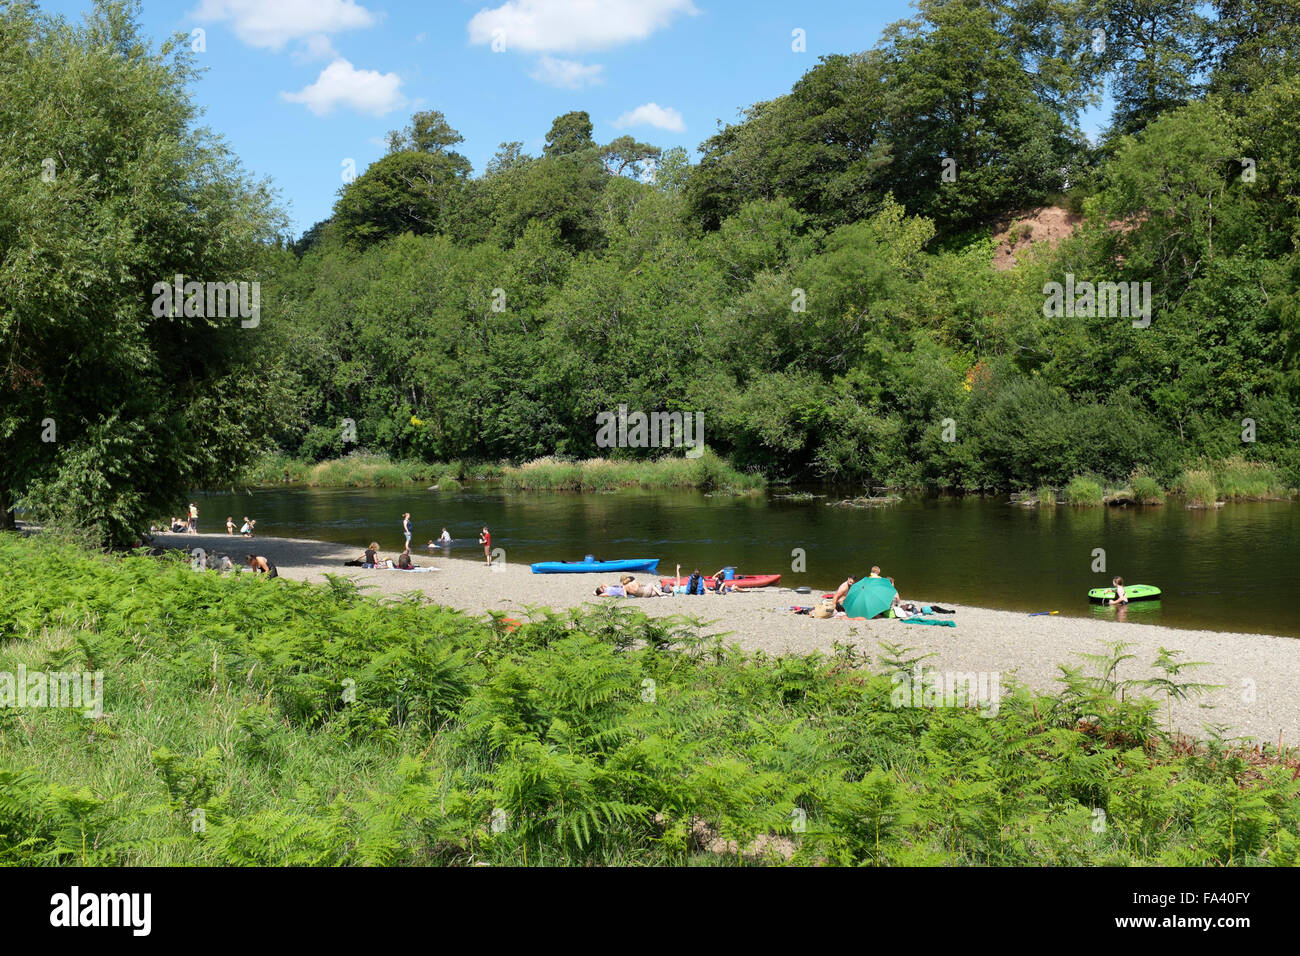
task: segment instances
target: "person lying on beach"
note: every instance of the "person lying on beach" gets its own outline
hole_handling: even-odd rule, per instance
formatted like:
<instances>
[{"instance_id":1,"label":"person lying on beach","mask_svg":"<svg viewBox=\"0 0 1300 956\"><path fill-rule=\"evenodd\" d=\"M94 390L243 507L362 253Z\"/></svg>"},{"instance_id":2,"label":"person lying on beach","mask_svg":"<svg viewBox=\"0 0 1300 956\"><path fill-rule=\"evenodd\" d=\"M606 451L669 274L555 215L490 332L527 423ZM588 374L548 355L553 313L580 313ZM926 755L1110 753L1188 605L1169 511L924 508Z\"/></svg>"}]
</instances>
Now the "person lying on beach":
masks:
<instances>
[{"instance_id":1,"label":"person lying on beach","mask_svg":"<svg viewBox=\"0 0 1300 956\"><path fill-rule=\"evenodd\" d=\"M264 556L258 556L251 554L246 554L246 564L253 569L255 573L266 573L269 578L273 578L278 577L278 571L274 563Z\"/></svg>"},{"instance_id":2,"label":"person lying on beach","mask_svg":"<svg viewBox=\"0 0 1300 956\"><path fill-rule=\"evenodd\" d=\"M665 596L661 587L657 581L646 584L639 583L632 576L628 575L620 579L626 597L661 597Z\"/></svg>"},{"instance_id":3,"label":"person lying on beach","mask_svg":"<svg viewBox=\"0 0 1300 956\"><path fill-rule=\"evenodd\" d=\"M1128 600L1122 577L1118 576L1113 578L1112 583L1116 593L1116 597L1105 601L1106 606L1117 605L1126 605Z\"/></svg>"},{"instance_id":4,"label":"person lying on beach","mask_svg":"<svg viewBox=\"0 0 1300 956\"><path fill-rule=\"evenodd\" d=\"M842 602L844 598L857 579L853 576L849 576L841 584L834 593L833 598L834 610L844 611ZM874 572L879 570L873 567Z\"/></svg>"},{"instance_id":5,"label":"person lying on beach","mask_svg":"<svg viewBox=\"0 0 1300 956\"><path fill-rule=\"evenodd\" d=\"M607 586L598 586L595 590L596 596L621 597L625 597L624 588L620 585L611 585Z\"/></svg>"}]
</instances>

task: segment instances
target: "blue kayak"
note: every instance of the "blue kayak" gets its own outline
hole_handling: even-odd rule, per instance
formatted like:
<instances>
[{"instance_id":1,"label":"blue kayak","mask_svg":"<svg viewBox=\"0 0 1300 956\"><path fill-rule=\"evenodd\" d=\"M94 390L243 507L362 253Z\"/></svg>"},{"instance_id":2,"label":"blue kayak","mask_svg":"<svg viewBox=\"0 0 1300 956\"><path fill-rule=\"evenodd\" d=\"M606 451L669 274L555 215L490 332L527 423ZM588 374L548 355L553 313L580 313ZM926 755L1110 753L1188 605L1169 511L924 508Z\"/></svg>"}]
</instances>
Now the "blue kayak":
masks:
<instances>
[{"instance_id":1,"label":"blue kayak","mask_svg":"<svg viewBox=\"0 0 1300 956\"><path fill-rule=\"evenodd\" d=\"M590 558L580 561L550 561L531 564L532 572L537 574L550 573L632 572L655 573L659 559L596 560Z\"/></svg>"}]
</instances>

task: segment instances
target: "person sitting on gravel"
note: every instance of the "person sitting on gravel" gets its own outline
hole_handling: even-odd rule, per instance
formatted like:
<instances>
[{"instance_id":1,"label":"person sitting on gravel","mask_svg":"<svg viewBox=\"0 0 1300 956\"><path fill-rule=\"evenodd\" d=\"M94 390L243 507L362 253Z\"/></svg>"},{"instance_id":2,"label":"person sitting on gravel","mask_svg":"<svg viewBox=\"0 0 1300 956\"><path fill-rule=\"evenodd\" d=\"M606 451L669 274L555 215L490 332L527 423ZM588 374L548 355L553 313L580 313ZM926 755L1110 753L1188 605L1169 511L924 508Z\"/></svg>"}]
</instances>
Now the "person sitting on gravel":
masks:
<instances>
[{"instance_id":1,"label":"person sitting on gravel","mask_svg":"<svg viewBox=\"0 0 1300 956\"><path fill-rule=\"evenodd\" d=\"M255 573L266 573L269 578L273 578L278 577L278 571L274 563L264 556L258 556L251 554L246 554L246 564L253 569Z\"/></svg>"},{"instance_id":2,"label":"person sitting on gravel","mask_svg":"<svg viewBox=\"0 0 1300 956\"><path fill-rule=\"evenodd\" d=\"M843 611L843 600L856 580L855 576L850 575L841 584L834 593L833 598L834 606L833 610ZM878 571L877 567L872 571Z\"/></svg>"},{"instance_id":3,"label":"person sitting on gravel","mask_svg":"<svg viewBox=\"0 0 1300 956\"><path fill-rule=\"evenodd\" d=\"M362 558L362 568L374 569L379 563L378 550L379 546L377 542L371 542L367 549L366 549Z\"/></svg>"},{"instance_id":4,"label":"person sitting on gravel","mask_svg":"<svg viewBox=\"0 0 1300 956\"><path fill-rule=\"evenodd\" d=\"M711 589L716 593L723 594L735 590L735 586L727 580L726 569L720 569L711 577L712 585Z\"/></svg>"},{"instance_id":5,"label":"person sitting on gravel","mask_svg":"<svg viewBox=\"0 0 1300 956\"><path fill-rule=\"evenodd\" d=\"M412 570L414 566L409 550L404 549L398 557L396 564L398 569L403 570Z\"/></svg>"}]
</instances>

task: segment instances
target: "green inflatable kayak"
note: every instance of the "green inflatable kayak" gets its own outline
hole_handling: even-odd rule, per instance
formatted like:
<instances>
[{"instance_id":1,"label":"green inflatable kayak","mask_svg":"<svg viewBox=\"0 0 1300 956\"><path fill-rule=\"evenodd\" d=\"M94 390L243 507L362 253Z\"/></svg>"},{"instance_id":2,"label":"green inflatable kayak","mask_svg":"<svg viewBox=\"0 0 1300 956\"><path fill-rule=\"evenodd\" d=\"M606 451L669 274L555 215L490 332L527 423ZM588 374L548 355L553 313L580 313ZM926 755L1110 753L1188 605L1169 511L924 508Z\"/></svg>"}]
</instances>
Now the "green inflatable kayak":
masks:
<instances>
[{"instance_id":1,"label":"green inflatable kayak","mask_svg":"<svg viewBox=\"0 0 1300 956\"><path fill-rule=\"evenodd\" d=\"M1158 587L1138 584L1139 585L1127 585L1125 589L1129 602L1146 600L1160 599L1161 591ZM1094 603L1101 603L1107 600L1113 600L1116 595L1115 589L1111 587L1092 589L1088 591L1089 600Z\"/></svg>"}]
</instances>

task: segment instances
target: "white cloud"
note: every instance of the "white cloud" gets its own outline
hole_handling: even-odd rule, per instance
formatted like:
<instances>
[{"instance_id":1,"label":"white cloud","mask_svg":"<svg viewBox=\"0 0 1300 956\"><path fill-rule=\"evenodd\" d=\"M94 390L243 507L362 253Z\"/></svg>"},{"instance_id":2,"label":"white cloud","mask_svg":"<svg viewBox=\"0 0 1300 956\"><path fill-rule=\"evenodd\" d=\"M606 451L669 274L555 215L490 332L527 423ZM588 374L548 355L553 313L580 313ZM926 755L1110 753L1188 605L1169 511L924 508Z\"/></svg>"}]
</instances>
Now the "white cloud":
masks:
<instances>
[{"instance_id":1,"label":"white cloud","mask_svg":"<svg viewBox=\"0 0 1300 956\"><path fill-rule=\"evenodd\" d=\"M362 113L378 116L400 107L406 100L399 91L402 81L396 73L382 73L372 70L357 70L347 59L337 58L322 70L316 81L296 93L281 92L281 97L287 101L302 103L315 115L321 116L331 114L337 106L344 105Z\"/></svg>"},{"instance_id":2,"label":"white cloud","mask_svg":"<svg viewBox=\"0 0 1300 956\"><path fill-rule=\"evenodd\" d=\"M693 15L698 13L691 0L509 0L496 8L480 10L468 23L469 41L475 44L492 44L495 39L507 50L534 52L578 52L605 49L645 38L668 25L677 15Z\"/></svg>"},{"instance_id":3,"label":"white cloud","mask_svg":"<svg viewBox=\"0 0 1300 956\"><path fill-rule=\"evenodd\" d=\"M339 55L329 37L324 34L316 34L306 38L299 49L293 55L294 62L303 63L318 60L331 60L337 58Z\"/></svg>"},{"instance_id":4,"label":"white cloud","mask_svg":"<svg viewBox=\"0 0 1300 956\"><path fill-rule=\"evenodd\" d=\"M673 132L685 132L685 124L679 111L670 107L666 109L651 101L621 115L615 123L616 128L624 128L634 126L650 126Z\"/></svg>"},{"instance_id":5,"label":"white cloud","mask_svg":"<svg viewBox=\"0 0 1300 956\"><path fill-rule=\"evenodd\" d=\"M578 61L543 56L530 74L533 79L549 85L570 89L579 89L584 86L600 83L604 66L599 64L586 65Z\"/></svg>"},{"instance_id":6,"label":"white cloud","mask_svg":"<svg viewBox=\"0 0 1300 956\"><path fill-rule=\"evenodd\" d=\"M376 16L353 0L202 0L192 15L201 21L230 22L235 33L243 42L255 47L279 51L290 41L306 40L319 48L319 41L313 38L327 38L329 34L374 25Z\"/></svg>"}]
</instances>

